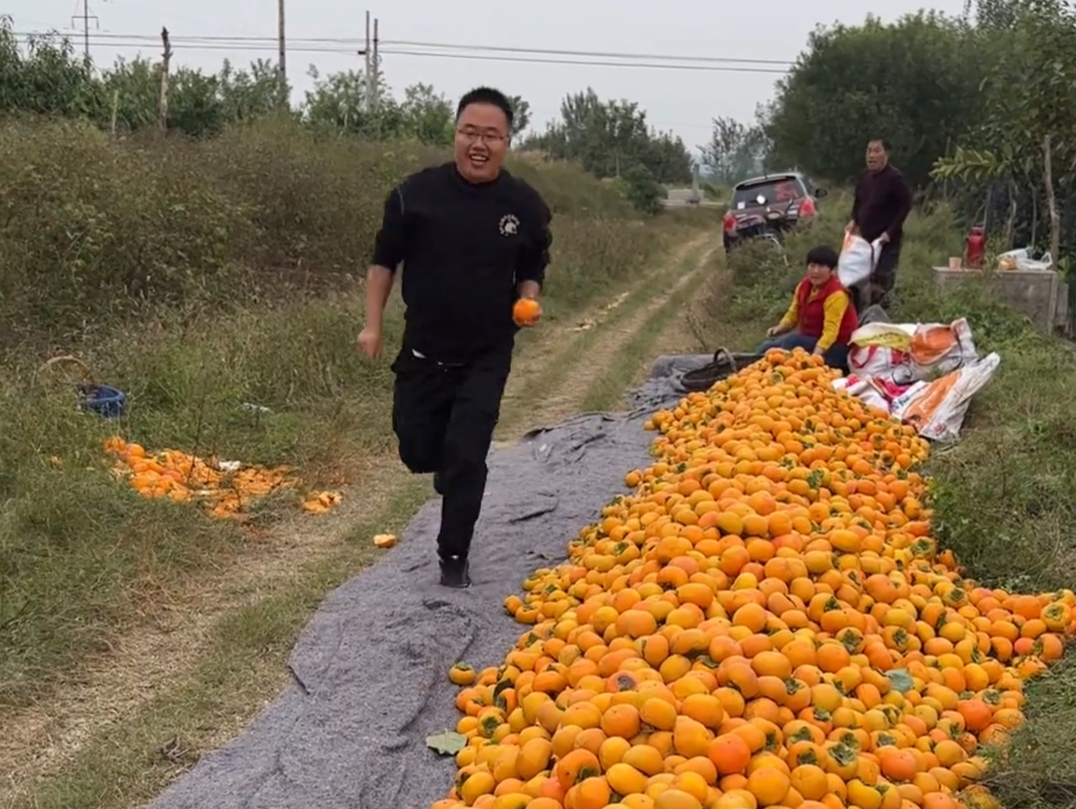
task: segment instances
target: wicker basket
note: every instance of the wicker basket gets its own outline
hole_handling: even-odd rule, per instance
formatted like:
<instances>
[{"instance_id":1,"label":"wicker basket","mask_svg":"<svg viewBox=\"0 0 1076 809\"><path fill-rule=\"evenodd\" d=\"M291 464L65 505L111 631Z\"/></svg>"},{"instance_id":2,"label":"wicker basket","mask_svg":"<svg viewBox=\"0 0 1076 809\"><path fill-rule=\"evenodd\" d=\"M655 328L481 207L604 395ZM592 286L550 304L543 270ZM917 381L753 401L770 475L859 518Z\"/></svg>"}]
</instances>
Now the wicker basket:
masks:
<instances>
[{"instance_id":1,"label":"wicker basket","mask_svg":"<svg viewBox=\"0 0 1076 809\"><path fill-rule=\"evenodd\" d=\"M680 387L689 392L696 392L708 390L715 383L737 372L738 370L762 359L764 355L760 354L733 354L725 348L718 348L715 352L712 361L700 368L684 373L680 380Z\"/></svg>"}]
</instances>

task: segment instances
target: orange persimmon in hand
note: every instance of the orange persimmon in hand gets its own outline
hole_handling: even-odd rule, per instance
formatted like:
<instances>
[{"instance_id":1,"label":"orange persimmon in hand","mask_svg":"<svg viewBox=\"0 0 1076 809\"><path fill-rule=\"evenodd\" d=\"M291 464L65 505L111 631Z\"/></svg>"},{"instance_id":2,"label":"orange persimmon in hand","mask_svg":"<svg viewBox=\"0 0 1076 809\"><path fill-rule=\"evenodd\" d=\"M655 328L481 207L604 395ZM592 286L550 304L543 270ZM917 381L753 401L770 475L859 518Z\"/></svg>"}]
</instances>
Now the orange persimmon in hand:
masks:
<instances>
[{"instance_id":1,"label":"orange persimmon in hand","mask_svg":"<svg viewBox=\"0 0 1076 809\"><path fill-rule=\"evenodd\" d=\"M523 297L517 300L513 308L513 319L516 325L522 327L532 326L540 319L542 310L538 301L532 298Z\"/></svg>"}]
</instances>

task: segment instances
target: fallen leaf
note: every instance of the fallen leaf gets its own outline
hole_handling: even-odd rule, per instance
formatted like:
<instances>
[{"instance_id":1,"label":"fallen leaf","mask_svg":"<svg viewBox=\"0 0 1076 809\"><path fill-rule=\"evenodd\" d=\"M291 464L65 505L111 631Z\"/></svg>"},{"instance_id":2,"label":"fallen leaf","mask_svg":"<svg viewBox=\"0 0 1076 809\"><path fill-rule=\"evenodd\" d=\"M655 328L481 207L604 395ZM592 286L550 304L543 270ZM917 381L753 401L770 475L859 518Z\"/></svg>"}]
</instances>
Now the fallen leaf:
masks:
<instances>
[{"instance_id":1,"label":"fallen leaf","mask_svg":"<svg viewBox=\"0 0 1076 809\"><path fill-rule=\"evenodd\" d=\"M451 756L456 754L465 748L467 744L467 740L465 736L451 731L446 731L440 734L430 736L426 738L426 743L428 747L443 756Z\"/></svg>"},{"instance_id":2,"label":"fallen leaf","mask_svg":"<svg viewBox=\"0 0 1076 809\"><path fill-rule=\"evenodd\" d=\"M886 676L890 679L893 687L898 691L902 693L906 693L914 688L914 682L908 671L904 669L896 669L886 672Z\"/></svg>"}]
</instances>

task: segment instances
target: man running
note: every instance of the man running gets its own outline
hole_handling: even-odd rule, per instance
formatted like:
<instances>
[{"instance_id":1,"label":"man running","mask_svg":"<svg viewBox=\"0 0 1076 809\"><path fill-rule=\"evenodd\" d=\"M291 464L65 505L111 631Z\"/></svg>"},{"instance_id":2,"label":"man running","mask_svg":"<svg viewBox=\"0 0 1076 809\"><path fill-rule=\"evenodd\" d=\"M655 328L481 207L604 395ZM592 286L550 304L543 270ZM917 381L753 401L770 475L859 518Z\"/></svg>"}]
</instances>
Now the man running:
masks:
<instances>
[{"instance_id":1,"label":"man running","mask_svg":"<svg viewBox=\"0 0 1076 809\"><path fill-rule=\"evenodd\" d=\"M518 298L538 298L551 248L550 211L534 187L502 169L514 115L505 94L483 86L464 95L457 108L454 161L411 174L388 194L367 280L366 319L358 344L369 359L381 356L383 311L399 264L403 264L402 296L405 304L405 326L401 349L392 365L395 377L392 419L402 461L414 474L433 473L435 490L443 497L438 546L442 585L457 588L470 587L468 557L488 475L486 462L509 370L517 330L511 311Z\"/></svg>"},{"instance_id":2,"label":"man running","mask_svg":"<svg viewBox=\"0 0 1076 809\"><path fill-rule=\"evenodd\" d=\"M911 191L901 172L889 163L891 147L885 139L873 139L868 144L866 154L866 168L862 173L856 186L851 218L845 230L856 232L869 243L881 238L882 245L871 280L871 299L863 302L869 304L885 302L894 285L896 271L900 255L904 222L913 205Z\"/></svg>"}]
</instances>

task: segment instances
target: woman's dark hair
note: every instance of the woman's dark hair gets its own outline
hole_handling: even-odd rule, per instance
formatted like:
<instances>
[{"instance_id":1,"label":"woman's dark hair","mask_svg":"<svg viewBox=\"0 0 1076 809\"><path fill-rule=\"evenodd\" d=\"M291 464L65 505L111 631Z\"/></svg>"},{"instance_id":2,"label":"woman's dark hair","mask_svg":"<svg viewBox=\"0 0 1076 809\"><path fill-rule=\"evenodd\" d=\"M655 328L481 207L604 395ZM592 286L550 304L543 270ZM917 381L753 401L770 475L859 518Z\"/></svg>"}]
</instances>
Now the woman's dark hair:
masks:
<instances>
[{"instance_id":1,"label":"woman's dark hair","mask_svg":"<svg viewBox=\"0 0 1076 809\"><path fill-rule=\"evenodd\" d=\"M500 91L489 87L478 87L463 95L458 104L456 116L457 120L466 108L473 104L487 104L497 107L505 114L510 131L515 117L508 97Z\"/></svg>"},{"instance_id":2,"label":"woman's dark hair","mask_svg":"<svg viewBox=\"0 0 1076 809\"><path fill-rule=\"evenodd\" d=\"M812 248L808 253L806 257L806 265L815 264L825 266L831 269L836 269L839 263L839 258L837 252L829 246L822 245Z\"/></svg>"}]
</instances>

